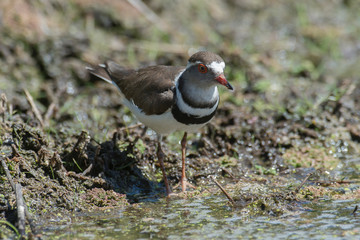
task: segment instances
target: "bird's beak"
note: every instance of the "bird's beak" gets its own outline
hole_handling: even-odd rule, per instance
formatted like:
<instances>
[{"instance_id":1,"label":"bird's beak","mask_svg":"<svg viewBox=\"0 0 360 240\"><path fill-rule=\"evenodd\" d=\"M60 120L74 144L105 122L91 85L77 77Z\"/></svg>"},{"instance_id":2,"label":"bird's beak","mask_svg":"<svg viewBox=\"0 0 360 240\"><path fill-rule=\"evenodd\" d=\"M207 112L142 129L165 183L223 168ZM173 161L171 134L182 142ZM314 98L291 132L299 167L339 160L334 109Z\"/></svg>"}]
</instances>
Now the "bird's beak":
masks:
<instances>
[{"instance_id":1,"label":"bird's beak","mask_svg":"<svg viewBox=\"0 0 360 240\"><path fill-rule=\"evenodd\" d=\"M225 86L226 87L230 90L234 90L233 89L232 85L228 82L224 75L225 74L220 74L219 76L214 79L220 83L220 84Z\"/></svg>"}]
</instances>

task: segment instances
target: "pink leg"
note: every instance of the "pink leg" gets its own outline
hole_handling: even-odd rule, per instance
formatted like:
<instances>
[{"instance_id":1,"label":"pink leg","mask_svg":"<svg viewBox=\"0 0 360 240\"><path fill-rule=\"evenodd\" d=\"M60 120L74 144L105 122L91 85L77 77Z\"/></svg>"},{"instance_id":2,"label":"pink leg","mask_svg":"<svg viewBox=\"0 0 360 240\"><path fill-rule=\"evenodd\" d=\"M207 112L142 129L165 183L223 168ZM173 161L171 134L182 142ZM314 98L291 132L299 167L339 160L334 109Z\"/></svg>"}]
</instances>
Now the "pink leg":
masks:
<instances>
[{"instance_id":1,"label":"pink leg","mask_svg":"<svg viewBox=\"0 0 360 240\"><path fill-rule=\"evenodd\" d=\"M163 159L164 160L165 155L162 149L161 145L162 137L160 136L158 136L158 141L157 156L160 163L160 166L163 174L163 178L166 189L166 192L168 196L171 192L171 190L168 181L165 171L164 163Z\"/></svg>"},{"instance_id":2,"label":"pink leg","mask_svg":"<svg viewBox=\"0 0 360 240\"><path fill-rule=\"evenodd\" d=\"M187 182L185 170L185 162L186 148L187 132L185 132L181 141L182 153L182 168L181 183L181 187L183 192L187 191L186 190L186 182Z\"/></svg>"},{"instance_id":3,"label":"pink leg","mask_svg":"<svg viewBox=\"0 0 360 240\"><path fill-rule=\"evenodd\" d=\"M196 188L188 182L186 177L185 168L185 162L186 150L187 136L187 132L184 132L184 133L183 137L181 141L182 153L182 171L180 183L181 184L182 192L185 192L187 187L188 186L194 188Z\"/></svg>"}]
</instances>

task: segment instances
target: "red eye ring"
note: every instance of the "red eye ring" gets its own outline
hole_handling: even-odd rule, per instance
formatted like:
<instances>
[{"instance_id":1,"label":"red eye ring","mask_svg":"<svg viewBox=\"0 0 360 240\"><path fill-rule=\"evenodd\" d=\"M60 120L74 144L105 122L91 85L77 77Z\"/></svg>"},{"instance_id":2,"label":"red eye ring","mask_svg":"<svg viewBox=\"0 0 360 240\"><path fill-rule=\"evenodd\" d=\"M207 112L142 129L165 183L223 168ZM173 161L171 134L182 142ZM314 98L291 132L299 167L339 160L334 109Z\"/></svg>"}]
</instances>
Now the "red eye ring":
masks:
<instances>
[{"instance_id":1,"label":"red eye ring","mask_svg":"<svg viewBox=\"0 0 360 240\"><path fill-rule=\"evenodd\" d=\"M198 69L200 73L207 73L208 69L204 64L198 64Z\"/></svg>"}]
</instances>

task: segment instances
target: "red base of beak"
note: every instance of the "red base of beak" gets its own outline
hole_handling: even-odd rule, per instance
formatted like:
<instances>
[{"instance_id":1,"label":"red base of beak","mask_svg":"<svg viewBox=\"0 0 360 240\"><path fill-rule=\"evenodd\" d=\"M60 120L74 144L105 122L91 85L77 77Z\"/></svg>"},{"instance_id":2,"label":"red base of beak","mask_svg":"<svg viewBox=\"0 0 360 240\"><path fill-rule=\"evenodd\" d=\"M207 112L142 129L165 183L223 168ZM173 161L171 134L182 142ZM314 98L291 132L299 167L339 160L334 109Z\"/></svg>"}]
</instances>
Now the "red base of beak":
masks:
<instances>
[{"instance_id":1,"label":"red base of beak","mask_svg":"<svg viewBox=\"0 0 360 240\"><path fill-rule=\"evenodd\" d=\"M233 89L232 85L228 82L224 75L225 74L222 74L215 78L216 82L217 81L222 85L223 85L228 88L228 89L233 90Z\"/></svg>"}]
</instances>

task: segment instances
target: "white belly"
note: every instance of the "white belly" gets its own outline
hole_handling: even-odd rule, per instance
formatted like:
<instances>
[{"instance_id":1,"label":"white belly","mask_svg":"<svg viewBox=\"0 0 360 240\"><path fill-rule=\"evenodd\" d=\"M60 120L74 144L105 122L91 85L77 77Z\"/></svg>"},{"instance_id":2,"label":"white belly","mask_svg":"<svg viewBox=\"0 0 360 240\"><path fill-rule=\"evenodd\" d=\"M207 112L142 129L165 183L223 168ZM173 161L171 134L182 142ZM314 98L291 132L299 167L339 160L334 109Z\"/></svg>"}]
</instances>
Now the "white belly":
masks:
<instances>
[{"instance_id":1,"label":"white belly","mask_svg":"<svg viewBox=\"0 0 360 240\"><path fill-rule=\"evenodd\" d=\"M201 124L193 124L189 125L183 124L175 120L172 114L170 109L166 112L160 115L147 115L142 112L133 102L131 102L124 98L124 103L131 111L137 118L138 120L156 132L160 134L169 134L175 131L195 132L207 123Z\"/></svg>"}]
</instances>

